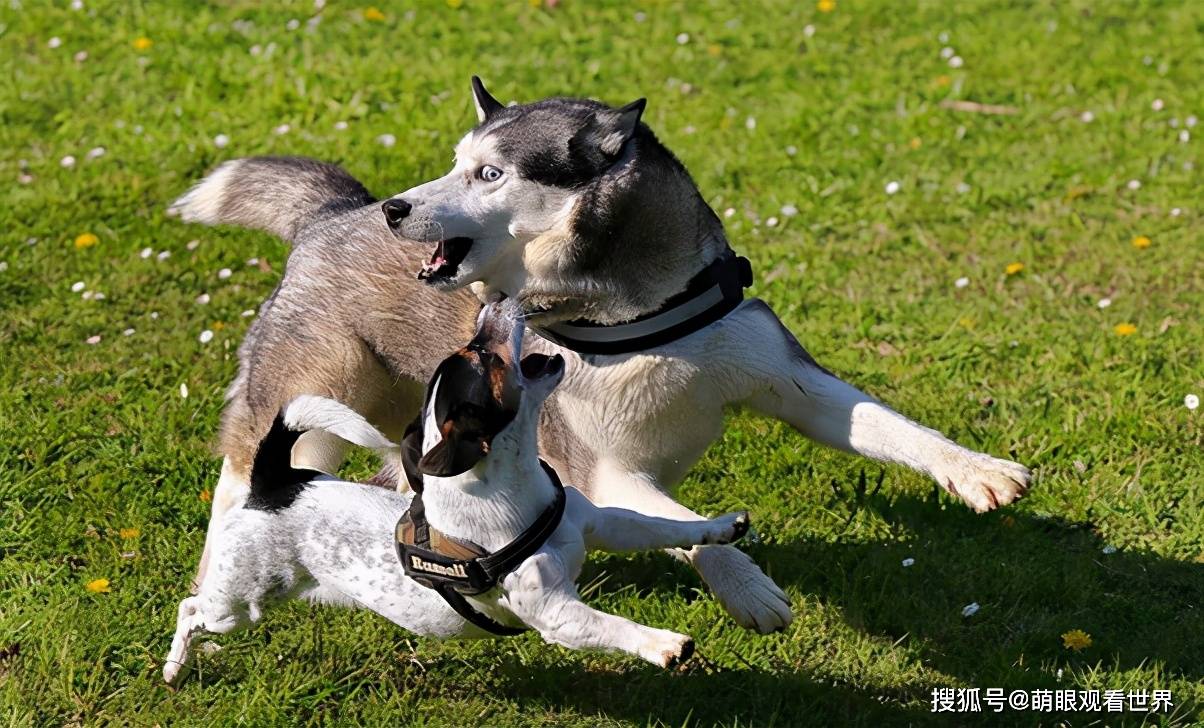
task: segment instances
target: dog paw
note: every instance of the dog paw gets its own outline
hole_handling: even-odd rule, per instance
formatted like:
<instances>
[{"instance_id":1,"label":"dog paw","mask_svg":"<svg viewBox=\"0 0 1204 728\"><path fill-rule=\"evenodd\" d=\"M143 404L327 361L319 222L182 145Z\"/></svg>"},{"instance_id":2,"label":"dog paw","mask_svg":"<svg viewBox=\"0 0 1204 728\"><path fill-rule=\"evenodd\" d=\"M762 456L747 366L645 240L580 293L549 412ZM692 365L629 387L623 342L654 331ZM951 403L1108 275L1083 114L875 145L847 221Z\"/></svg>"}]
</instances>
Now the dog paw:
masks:
<instances>
[{"instance_id":1,"label":"dog paw","mask_svg":"<svg viewBox=\"0 0 1204 728\"><path fill-rule=\"evenodd\" d=\"M173 686L177 685L187 673L188 669L186 662L178 660L174 660L169 657L165 662L162 669L162 673L164 680L168 685Z\"/></svg>"},{"instance_id":2,"label":"dog paw","mask_svg":"<svg viewBox=\"0 0 1204 728\"><path fill-rule=\"evenodd\" d=\"M728 544L740 540L748 531L751 524L747 510L737 513L730 513L710 520L702 539L699 543L704 545L721 544Z\"/></svg>"},{"instance_id":3,"label":"dog paw","mask_svg":"<svg viewBox=\"0 0 1204 728\"><path fill-rule=\"evenodd\" d=\"M663 630L650 630L652 634L640 649L640 656L652 663L667 669L672 669L688 660L693 654L695 646L693 639L689 636Z\"/></svg>"},{"instance_id":4,"label":"dog paw","mask_svg":"<svg viewBox=\"0 0 1204 728\"><path fill-rule=\"evenodd\" d=\"M1030 486L1031 474L1027 468L1020 464L979 453L972 453L961 457L933 473L938 483L977 512L982 513L1013 502L1023 496Z\"/></svg>"},{"instance_id":5,"label":"dog paw","mask_svg":"<svg viewBox=\"0 0 1204 728\"><path fill-rule=\"evenodd\" d=\"M730 546L708 546L695 548L688 557L720 604L740 626L764 634L785 630L793 620L789 598L744 552Z\"/></svg>"}]
</instances>

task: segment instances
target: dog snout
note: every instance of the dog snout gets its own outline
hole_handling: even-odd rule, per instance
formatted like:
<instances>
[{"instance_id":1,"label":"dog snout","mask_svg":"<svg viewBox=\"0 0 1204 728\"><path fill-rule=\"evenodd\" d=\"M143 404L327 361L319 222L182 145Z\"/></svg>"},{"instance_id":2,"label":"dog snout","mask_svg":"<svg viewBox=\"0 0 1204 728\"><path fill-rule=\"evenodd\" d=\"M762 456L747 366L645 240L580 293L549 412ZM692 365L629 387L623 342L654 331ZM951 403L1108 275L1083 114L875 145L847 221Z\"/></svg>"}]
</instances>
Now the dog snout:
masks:
<instances>
[{"instance_id":1,"label":"dog snout","mask_svg":"<svg viewBox=\"0 0 1204 728\"><path fill-rule=\"evenodd\" d=\"M387 224L392 230L397 231L402 223L409 215L412 209L412 205L408 202L399 198L392 198L382 203L382 210L385 216Z\"/></svg>"}]
</instances>

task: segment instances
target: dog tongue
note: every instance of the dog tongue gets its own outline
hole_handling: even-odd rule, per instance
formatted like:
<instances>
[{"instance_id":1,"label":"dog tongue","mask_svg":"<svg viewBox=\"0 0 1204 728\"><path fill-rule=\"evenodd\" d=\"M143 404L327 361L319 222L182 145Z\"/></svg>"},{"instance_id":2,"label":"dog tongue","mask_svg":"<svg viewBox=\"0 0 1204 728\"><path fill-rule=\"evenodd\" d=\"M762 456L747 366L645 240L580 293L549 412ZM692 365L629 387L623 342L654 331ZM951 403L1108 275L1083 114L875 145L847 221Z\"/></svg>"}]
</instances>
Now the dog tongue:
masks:
<instances>
[{"instance_id":1,"label":"dog tongue","mask_svg":"<svg viewBox=\"0 0 1204 728\"><path fill-rule=\"evenodd\" d=\"M440 241L431 257L430 261L423 267L419 275L419 279L424 279L432 275L437 272L439 268L446 264L446 260L444 256L444 249L443 242Z\"/></svg>"}]
</instances>

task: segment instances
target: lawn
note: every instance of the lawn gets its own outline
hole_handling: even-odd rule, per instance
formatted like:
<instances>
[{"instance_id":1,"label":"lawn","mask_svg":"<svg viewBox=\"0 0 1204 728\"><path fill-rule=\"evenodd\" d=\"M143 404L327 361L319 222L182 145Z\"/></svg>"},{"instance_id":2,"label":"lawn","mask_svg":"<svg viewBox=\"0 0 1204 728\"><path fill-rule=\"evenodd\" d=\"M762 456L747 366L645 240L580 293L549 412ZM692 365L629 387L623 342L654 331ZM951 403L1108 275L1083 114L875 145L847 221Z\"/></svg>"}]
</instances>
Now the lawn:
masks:
<instances>
[{"instance_id":1,"label":"lawn","mask_svg":"<svg viewBox=\"0 0 1204 728\"><path fill-rule=\"evenodd\" d=\"M954 722L1186 725L1204 718L1204 414L1186 396L1204 394L1204 259L1202 190L1204 2L863 2L649 3L452 1L406 5L225 0L217 3L5 0L0 11L0 593L0 721L12 725L418 724L427 725L898 725L930 722L934 688L1171 690L1175 707L1157 714L1004 712L952 718ZM163 687L158 670L201 549L219 461L212 451L224 389L236 371L235 347L287 261L287 246L261 233L187 226L164 215L169 202L220 160L252 154L301 154L340 162L382 196L445 173L454 143L474 121L467 80L475 72L504 101L587 94L618 105L646 95L645 120L688 167L758 276L753 291L771 304L820 362L910 415L972 447L1025 462L1037 473L1032 495L1013 507L979 517L914 473L821 449L777 423L733 412L726 433L684 481L678 496L700 512L750 509L759 537L745 546L792 597L797 620L786 633L762 637L735 627L688 569L659 554L591 559L581 582L591 604L697 638L700 655L673 674L618 656L571 653L529 636L475 644L442 644L403 633L372 614L285 605L252 630L223 638L178 692ZM1090 645L1064 646L1072 629L1089 634ZM363 476L373 464L360 456L347 469Z\"/></svg>"}]
</instances>

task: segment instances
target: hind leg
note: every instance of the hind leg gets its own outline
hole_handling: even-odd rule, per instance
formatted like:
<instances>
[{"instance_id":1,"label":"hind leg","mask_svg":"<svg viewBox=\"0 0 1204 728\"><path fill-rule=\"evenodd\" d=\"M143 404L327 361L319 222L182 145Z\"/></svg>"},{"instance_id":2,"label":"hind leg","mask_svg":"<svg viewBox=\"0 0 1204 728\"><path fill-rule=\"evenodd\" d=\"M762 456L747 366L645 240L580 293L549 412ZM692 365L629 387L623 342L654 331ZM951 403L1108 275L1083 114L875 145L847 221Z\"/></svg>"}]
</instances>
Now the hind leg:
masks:
<instances>
[{"instance_id":1,"label":"hind leg","mask_svg":"<svg viewBox=\"0 0 1204 728\"><path fill-rule=\"evenodd\" d=\"M239 618L234 609L215 609L216 605L213 600L191 595L180 603L177 615L177 625L170 650L165 658L162 673L165 681L170 684L175 684L187 675L193 654L193 639L198 633L226 634L244 625L245 620Z\"/></svg>"},{"instance_id":2,"label":"hind leg","mask_svg":"<svg viewBox=\"0 0 1204 728\"><path fill-rule=\"evenodd\" d=\"M731 545L707 545L684 549L669 549L669 553L693 566L724 609L741 626L764 634L784 630L793 620L789 598L775 582L745 553ZM702 521L706 519L677 502L661 489L645 474L629 472L617 464L603 460L597 464L590 482L590 499L600 507L617 506L650 516L687 521Z\"/></svg>"},{"instance_id":3,"label":"hind leg","mask_svg":"<svg viewBox=\"0 0 1204 728\"><path fill-rule=\"evenodd\" d=\"M226 457L223 462L221 474L213 492L210 521L200 562L191 588L194 594L200 591L208 568L216 536L221 529L224 518L231 509L242 505L249 493L250 488L249 475L233 465L230 458Z\"/></svg>"}]
</instances>

